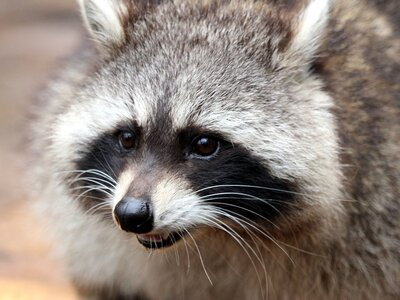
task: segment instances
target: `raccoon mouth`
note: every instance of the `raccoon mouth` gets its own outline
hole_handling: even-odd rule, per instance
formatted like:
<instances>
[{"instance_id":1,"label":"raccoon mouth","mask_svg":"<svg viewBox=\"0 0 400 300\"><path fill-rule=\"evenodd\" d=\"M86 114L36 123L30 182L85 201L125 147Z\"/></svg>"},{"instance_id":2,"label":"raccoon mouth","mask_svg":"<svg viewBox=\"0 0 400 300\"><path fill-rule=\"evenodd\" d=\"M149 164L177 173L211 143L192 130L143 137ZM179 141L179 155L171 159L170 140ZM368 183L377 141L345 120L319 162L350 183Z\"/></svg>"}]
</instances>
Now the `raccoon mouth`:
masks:
<instances>
[{"instance_id":1,"label":"raccoon mouth","mask_svg":"<svg viewBox=\"0 0 400 300\"><path fill-rule=\"evenodd\" d=\"M140 244L149 249L159 249L169 247L173 245L182 239L183 233L181 232L171 232L173 233L155 234L141 234L137 235L137 238Z\"/></svg>"}]
</instances>

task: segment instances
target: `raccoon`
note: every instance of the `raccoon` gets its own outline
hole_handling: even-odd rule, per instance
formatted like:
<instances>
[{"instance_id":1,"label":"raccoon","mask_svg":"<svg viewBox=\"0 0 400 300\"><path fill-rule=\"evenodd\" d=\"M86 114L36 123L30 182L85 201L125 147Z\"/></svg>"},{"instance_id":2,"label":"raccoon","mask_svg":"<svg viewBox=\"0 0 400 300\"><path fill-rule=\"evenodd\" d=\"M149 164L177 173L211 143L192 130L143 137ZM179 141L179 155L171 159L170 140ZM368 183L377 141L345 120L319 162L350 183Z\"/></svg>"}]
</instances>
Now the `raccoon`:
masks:
<instances>
[{"instance_id":1,"label":"raccoon","mask_svg":"<svg viewBox=\"0 0 400 300\"><path fill-rule=\"evenodd\" d=\"M44 218L48 221L72 282L82 299L400 299L400 63L399 15L395 1L329 0L290 1L286 0L195 0L189 1L79 0L82 16L94 45L86 45L66 65L51 85L36 108L37 118L33 126L32 141L34 187Z\"/></svg>"}]
</instances>

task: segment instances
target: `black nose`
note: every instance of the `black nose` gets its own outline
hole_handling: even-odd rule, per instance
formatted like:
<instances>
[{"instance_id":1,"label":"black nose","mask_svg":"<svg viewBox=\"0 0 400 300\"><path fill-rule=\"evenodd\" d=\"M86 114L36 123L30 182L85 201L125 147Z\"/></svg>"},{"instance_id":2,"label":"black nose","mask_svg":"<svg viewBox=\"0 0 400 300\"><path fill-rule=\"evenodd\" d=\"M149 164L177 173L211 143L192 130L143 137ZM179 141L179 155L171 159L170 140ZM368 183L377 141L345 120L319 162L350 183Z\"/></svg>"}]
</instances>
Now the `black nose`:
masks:
<instances>
[{"instance_id":1,"label":"black nose","mask_svg":"<svg viewBox=\"0 0 400 300\"><path fill-rule=\"evenodd\" d=\"M123 230L139 234L147 233L151 231L153 227L153 216L150 205L148 200L138 198L124 197L116 206L114 210L114 214L117 221Z\"/></svg>"}]
</instances>

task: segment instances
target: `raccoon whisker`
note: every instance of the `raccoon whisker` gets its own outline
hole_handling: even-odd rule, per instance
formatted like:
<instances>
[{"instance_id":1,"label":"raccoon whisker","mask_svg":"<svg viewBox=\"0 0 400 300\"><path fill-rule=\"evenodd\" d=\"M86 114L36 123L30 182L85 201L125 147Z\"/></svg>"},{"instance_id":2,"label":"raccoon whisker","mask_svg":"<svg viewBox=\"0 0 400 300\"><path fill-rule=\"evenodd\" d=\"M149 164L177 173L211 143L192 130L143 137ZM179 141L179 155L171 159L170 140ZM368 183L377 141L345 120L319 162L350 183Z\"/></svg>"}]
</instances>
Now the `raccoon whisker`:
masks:
<instances>
[{"instance_id":1,"label":"raccoon whisker","mask_svg":"<svg viewBox=\"0 0 400 300\"><path fill-rule=\"evenodd\" d=\"M98 202L102 202L102 203L106 201L109 202L111 202L111 200L107 200L107 198L103 198L90 195L86 195L85 198L88 198L98 200Z\"/></svg>"},{"instance_id":2,"label":"raccoon whisker","mask_svg":"<svg viewBox=\"0 0 400 300\"><path fill-rule=\"evenodd\" d=\"M112 196L106 197L98 197L90 195L85 195L85 198L91 199L95 199L94 200L93 202L97 202L97 204L96 205L100 203L104 203L110 205L110 210L112 206L113 208Z\"/></svg>"},{"instance_id":3,"label":"raccoon whisker","mask_svg":"<svg viewBox=\"0 0 400 300\"><path fill-rule=\"evenodd\" d=\"M96 169L89 169L88 172L84 172L87 173L95 175L98 175L104 178L109 180L111 182L115 184L117 184L117 181L112 177L106 173L100 170Z\"/></svg>"},{"instance_id":4,"label":"raccoon whisker","mask_svg":"<svg viewBox=\"0 0 400 300\"><path fill-rule=\"evenodd\" d=\"M85 184L85 180L86 181L89 183L93 183L99 186L106 188L110 190L114 190L116 187L112 185L112 186L109 186L105 184L103 180L98 180L98 178L94 177L84 177L83 179L79 178L74 181L72 181L70 182L70 186L77 183ZM111 183L107 182L105 183L109 183L111 185ZM88 179L85 179L86 178Z\"/></svg>"},{"instance_id":5,"label":"raccoon whisker","mask_svg":"<svg viewBox=\"0 0 400 300\"><path fill-rule=\"evenodd\" d=\"M285 246L292 249L302 253L314 256L320 257L322 258L326 256L317 253L308 251L297 247L286 243L282 241L278 240L276 240L276 241Z\"/></svg>"},{"instance_id":6,"label":"raccoon whisker","mask_svg":"<svg viewBox=\"0 0 400 300\"><path fill-rule=\"evenodd\" d=\"M89 170L75 169L71 170L67 170L57 171L53 172L57 175L60 174L81 174L89 172ZM96 170L95 168L94 170Z\"/></svg>"},{"instance_id":7,"label":"raccoon whisker","mask_svg":"<svg viewBox=\"0 0 400 300\"><path fill-rule=\"evenodd\" d=\"M213 286L213 283L205 267L203 259L201 253L197 244L194 238L190 233L188 230L184 229L187 235L191 238L193 242L195 247L196 247L199 257L200 261L206 276L208 279L211 285Z\"/></svg>"},{"instance_id":8,"label":"raccoon whisker","mask_svg":"<svg viewBox=\"0 0 400 300\"><path fill-rule=\"evenodd\" d=\"M105 202L102 202L97 204L93 206L88 210L85 212L88 214L93 214L97 211L103 208L108 207L109 207L110 203L109 201Z\"/></svg>"},{"instance_id":9,"label":"raccoon whisker","mask_svg":"<svg viewBox=\"0 0 400 300\"><path fill-rule=\"evenodd\" d=\"M92 155L105 170L107 170L107 167L108 165L108 169L112 172L115 177L117 178L117 177L113 170L107 161L101 148L99 148L100 152L102 155L107 165L106 167L104 164L97 156L96 156L94 152L91 153Z\"/></svg>"},{"instance_id":10,"label":"raccoon whisker","mask_svg":"<svg viewBox=\"0 0 400 300\"><path fill-rule=\"evenodd\" d=\"M85 179L85 181L81 182L79 181L81 180L76 180L68 185L71 191L74 191L86 188L96 188L99 190L106 192L110 195L114 193L116 187L112 187L108 186L94 178L92 179ZM80 186L77 183L84 184Z\"/></svg>"},{"instance_id":11,"label":"raccoon whisker","mask_svg":"<svg viewBox=\"0 0 400 300\"><path fill-rule=\"evenodd\" d=\"M77 199L82 196L92 191L94 191L105 194L106 195L109 197L113 197L112 196L108 191L102 189L102 188L94 186L85 186L83 187L77 187L72 189L73 194L74 192L74 197ZM97 196L97 200L101 200L101 198ZM82 194L77 194L80 192Z\"/></svg>"},{"instance_id":12,"label":"raccoon whisker","mask_svg":"<svg viewBox=\"0 0 400 300\"><path fill-rule=\"evenodd\" d=\"M288 254L278 243L278 241L277 241L264 231L260 229L258 225L254 222L251 220L247 218L245 220L242 216L240 217L236 217L231 215L231 220L237 222L238 224L241 222L242 222L246 224L264 236L275 244L281 250L285 253L293 264L294 264L294 262ZM226 212L228 215L232 213L230 212Z\"/></svg>"},{"instance_id":13,"label":"raccoon whisker","mask_svg":"<svg viewBox=\"0 0 400 300\"><path fill-rule=\"evenodd\" d=\"M153 253L153 249L149 248L151 249L147 249L148 253L147 258L148 260L151 259Z\"/></svg>"},{"instance_id":14,"label":"raccoon whisker","mask_svg":"<svg viewBox=\"0 0 400 300\"><path fill-rule=\"evenodd\" d=\"M229 187L237 187L250 188L267 190L279 192L296 195L308 197L309 195L302 193L285 190L275 188L271 188L267 187L250 185L236 184L225 184L223 185L215 185L206 187L195 191L194 194L211 189Z\"/></svg>"},{"instance_id":15,"label":"raccoon whisker","mask_svg":"<svg viewBox=\"0 0 400 300\"><path fill-rule=\"evenodd\" d=\"M274 254L261 238L258 236L239 220L235 219L237 220L232 220L236 223L242 227L249 236L253 242L256 248L259 255L259 256L255 253L254 249L246 242L245 241L246 244L257 258L260 263L262 268L264 272L265 280L265 296L267 295L268 287L268 274L263 256L259 247L257 246L260 244L264 247L275 260L277 262L280 264L283 269L285 267L279 263L279 261ZM213 212L222 215L224 215L231 220L230 216L226 216L226 212L219 210ZM261 287L261 280L257 273L257 275L262 293L263 293L262 298L264 298L264 293L262 288ZM222 222L232 230L234 231L231 227L226 224L227 223ZM257 271L257 270L255 266L253 262L253 267ZM236 231L234 232L238 235ZM256 238L258 242L255 241Z\"/></svg>"},{"instance_id":16,"label":"raccoon whisker","mask_svg":"<svg viewBox=\"0 0 400 300\"><path fill-rule=\"evenodd\" d=\"M104 179L99 178L95 177L80 177L78 178L77 178L73 181L70 182L70 186L74 184L75 183L82 181L85 181L94 183L98 183L99 185L106 186L105 184L107 184L111 185L115 190L116 186L115 184Z\"/></svg>"},{"instance_id":17,"label":"raccoon whisker","mask_svg":"<svg viewBox=\"0 0 400 300\"><path fill-rule=\"evenodd\" d=\"M82 180L82 179L87 177L92 178L98 179L113 185L114 186L118 185L117 184L117 182L110 177L104 176L105 175L101 173L87 172L79 172L75 177L69 180L69 181L73 182L78 180Z\"/></svg>"},{"instance_id":18,"label":"raccoon whisker","mask_svg":"<svg viewBox=\"0 0 400 300\"><path fill-rule=\"evenodd\" d=\"M187 274L189 273L190 269L190 258L188 248L187 242L184 235L180 233L178 233L178 234L183 242L184 244L185 249L187 257Z\"/></svg>"},{"instance_id":19,"label":"raccoon whisker","mask_svg":"<svg viewBox=\"0 0 400 300\"><path fill-rule=\"evenodd\" d=\"M271 202L265 199L262 199L257 197L257 200L269 205L269 206L273 208L285 219L287 219ZM255 212L248 209L246 209L242 207L236 206L237 207L243 210L247 210L257 215L270 223L275 227L278 229L280 229L277 225L270 220L260 215ZM208 203L213 203L213 201L218 200L222 197L214 198L209 199L212 201L208 202L207 200ZM219 204L234 206L234 205L229 203L223 202L222 204L222 202ZM237 198L240 199L253 200L252 196L251 198ZM205 197L209 197L216 194L212 194L211 195L205 196ZM233 199L229 197L228 197L225 199ZM205 199L202 196L200 199ZM275 199L269 199L273 201ZM227 193L228 195L230 194L228 193Z\"/></svg>"},{"instance_id":20,"label":"raccoon whisker","mask_svg":"<svg viewBox=\"0 0 400 300\"><path fill-rule=\"evenodd\" d=\"M219 193L216 193L208 195L199 198L203 200L206 199L210 197L224 195L230 195L245 196L251 198L248 200L252 200L251 199L259 201L268 205L273 209L280 215L282 216L282 213L274 206L267 200L263 199L260 198L249 194L236 192L223 192Z\"/></svg>"},{"instance_id":21,"label":"raccoon whisker","mask_svg":"<svg viewBox=\"0 0 400 300\"><path fill-rule=\"evenodd\" d=\"M288 247L303 253L316 256L322 257L324 257L319 254L308 251L294 246L286 243L282 241L278 240L275 240L278 242ZM212 204L221 204L229 206L233 206L239 208L244 209L244 208L227 203L223 202L212 202ZM279 227L274 223L266 218L263 218L267 221L268 221L275 227L279 230L280 230L280 227ZM238 218L242 217L244 217L239 214L231 211L229 211L229 214L233 214L237 216ZM261 242L262 240L258 237L256 236L259 241ZM257 224L253 222L252 222L251 223L255 225ZM248 210L249 212L253 212L254 211ZM249 221L252 221L248 219L246 219ZM262 242L265 246L264 242ZM223 208L220 209L223 210ZM260 215L259 215L260 217L262 216Z\"/></svg>"},{"instance_id":22,"label":"raccoon whisker","mask_svg":"<svg viewBox=\"0 0 400 300\"><path fill-rule=\"evenodd\" d=\"M113 219L111 211L107 212L104 212L97 214L100 215L106 218L106 219L111 221L114 222L114 219Z\"/></svg>"},{"instance_id":23,"label":"raccoon whisker","mask_svg":"<svg viewBox=\"0 0 400 300\"><path fill-rule=\"evenodd\" d=\"M169 264L171 263L169 255L165 253L167 252L163 251L161 252L162 254L163 259L167 261ZM161 241L161 244L160 249L163 248L163 241ZM157 248L158 250L158 246L156 246Z\"/></svg>"},{"instance_id":24,"label":"raccoon whisker","mask_svg":"<svg viewBox=\"0 0 400 300\"><path fill-rule=\"evenodd\" d=\"M83 181L87 181L93 183L98 184L98 185L108 189L109 190L115 190L117 186L109 182L103 180L99 180L96 178L91 178L88 180L81 180Z\"/></svg>"},{"instance_id":25,"label":"raccoon whisker","mask_svg":"<svg viewBox=\"0 0 400 300\"><path fill-rule=\"evenodd\" d=\"M187 274L189 274L190 269L191 265L190 256L190 251L197 253L197 252L191 245L188 241L185 234L180 234L180 236L181 236L185 246L187 257L188 266L187 269ZM185 231L187 234L187 230L184 228L182 228L181 231Z\"/></svg>"},{"instance_id":26,"label":"raccoon whisker","mask_svg":"<svg viewBox=\"0 0 400 300\"><path fill-rule=\"evenodd\" d=\"M117 176L112 168L109 163L104 154L103 150L100 148L99 147L100 153L101 153L103 158L104 158L104 160L108 167L110 171L111 171L115 178L117 178Z\"/></svg>"},{"instance_id":27,"label":"raccoon whisker","mask_svg":"<svg viewBox=\"0 0 400 300\"><path fill-rule=\"evenodd\" d=\"M230 226L216 218L209 216L207 217L199 217L209 226L214 226L219 229L225 232L229 235L242 247L244 247L241 240L240 239L243 239L237 233L237 232L233 230ZM236 233L237 235L238 236L231 235L233 234L232 231ZM248 255L248 253L245 248L244 250ZM215 211L212 211L212 214L215 214ZM221 225L222 223L223 225L223 226Z\"/></svg>"},{"instance_id":28,"label":"raccoon whisker","mask_svg":"<svg viewBox=\"0 0 400 300\"><path fill-rule=\"evenodd\" d=\"M246 246L250 249L253 254L264 270L265 273L266 271L265 266L262 259L257 255L252 247L232 228L227 224L214 217L208 216L208 217L204 219L208 222L209 222L218 228L222 230L232 237L241 247L248 257L256 273L260 286L261 288L261 278L255 263L250 254L245 247Z\"/></svg>"},{"instance_id":29,"label":"raccoon whisker","mask_svg":"<svg viewBox=\"0 0 400 300\"><path fill-rule=\"evenodd\" d=\"M281 247L277 241L264 231L259 228L255 223L250 220L247 221L242 218L238 218L234 216L231 215L230 212L224 210L226 214L225 216L230 217L232 221L234 221L238 223L239 224L238 220L246 224L264 236L272 242L281 250L282 250L292 263L292 264L296 264L294 262L287 252Z\"/></svg>"},{"instance_id":30,"label":"raccoon whisker","mask_svg":"<svg viewBox=\"0 0 400 300\"><path fill-rule=\"evenodd\" d=\"M269 199L264 199L262 200L268 201L272 205L271 201L272 202L277 202L281 203L285 205L291 206L296 208L298 205L294 203L287 202L273 198L267 198ZM253 198L245 197L238 197L230 196L227 196L223 197L218 197L215 199L220 200L230 200L228 199L235 200L253 200ZM211 199L207 198L207 202L211 201L209 200ZM212 194L211 195L207 195L207 196L211 196ZM201 199L202 199L202 197L198 198ZM204 195L203 197L205 197Z\"/></svg>"},{"instance_id":31,"label":"raccoon whisker","mask_svg":"<svg viewBox=\"0 0 400 300\"><path fill-rule=\"evenodd\" d=\"M113 195L111 194L114 190L110 188L104 186L98 185L86 185L82 186L78 186L71 188L71 191L81 190L89 188L93 190L97 190L105 193L112 197Z\"/></svg>"},{"instance_id":32,"label":"raccoon whisker","mask_svg":"<svg viewBox=\"0 0 400 300\"><path fill-rule=\"evenodd\" d=\"M105 212L100 209L105 208L103 207L99 207L95 210L93 210L90 212L85 213L88 215L92 215L92 216L96 215L100 216L101 215L105 216L109 214L108 212Z\"/></svg>"},{"instance_id":33,"label":"raccoon whisker","mask_svg":"<svg viewBox=\"0 0 400 300\"><path fill-rule=\"evenodd\" d=\"M259 243L273 256L278 263L279 261L275 256L271 250L259 236L252 231L248 229L248 227L241 222L239 217L236 218L234 221L229 214L231 214L235 212L233 212L229 211L229 212L222 210L224 209L217 209L219 208L215 209L214 213L219 214L226 217L242 227L250 237L256 245ZM257 244L254 240L255 237L258 241L258 243ZM236 213L234 213L238 216L241 216L239 214ZM254 224L256 224L257 223L251 222Z\"/></svg>"},{"instance_id":34,"label":"raccoon whisker","mask_svg":"<svg viewBox=\"0 0 400 300\"><path fill-rule=\"evenodd\" d=\"M254 211L250 209L245 208L238 205L230 204L232 203L220 202L216 202L213 200L221 200L221 198L211 198L213 199L208 199L207 203L209 204L222 205L233 207L249 212L257 216L266 221L272 225L279 230L281 229L277 226L277 225L267 218ZM237 198L246 200L248 198ZM229 199L228 197L225 199ZM223 197L222 199L224 199Z\"/></svg>"},{"instance_id":35,"label":"raccoon whisker","mask_svg":"<svg viewBox=\"0 0 400 300\"><path fill-rule=\"evenodd\" d=\"M180 258L179 253L177 247L173 247L174 249L176 261L178 268L180 265ZM174 236L172 236L172 239L175 245L176 241L176 240Z\"/></svg>"},{"instance_id":36,"label":"raccoon whisker","mask_svg":"<svg viewBox=\"0 0 400 300\"><path fill-rule=\"evenodd\" d=\"M75 198L77 202L79 200L80 200L81 196L82 197L91 191L95 190L96 191L100 191L110 196L111 197L113 197L113 195L112 195L106 191L103 190L98 188L99 187L94 187L88 186L87 189L80 194Z\"/></svg>"},{"instance_id":37,"label":"raccoon whisker","mask_svg":"<svg viewBox=\"0 0 400 300\"><path fill-rule=\"evenodd\" d=\"M109 178L102 176L98 174L88 173L81 173L73 180L83 180L87 178L101 180L99 181L104 182L113 186L115 186L118 184L114 181L111 181Z\"/></svg>"},{"instance_id":38,"label":"raccoon whisker","mask_svg":"<svg viewBox=\"0 0 400 300\"><path fill-rule=\"evenodd\" d=\"M239 221L235 220L235 224L236 223L239 225L247 232L254 242L254 240L252 237L252 236L257 238L261 243L263 241L258 237L251 231L249 230L247 226L243 224ZM247 246L253 251L252 247L238 234L233 228L224 222L216 218L212 218L216 221L223 224L231 230L235 232L240 239L241 240L246 243ZM219 215L226 215L227 213L222 210L216 210L212 212L215 213ZM231 219L230 216L225 216L229 219ZM270 249L265 245L268 250Z\"/></svg>"},{"instance_id":39,"label":"raccoon whisker","mask_svg":"<svg viewBox=\"0 0 400 300\"><path fill-rule=\"evenodd\" d=\"M80 191L84 191L88 189L91 189L91 191L97 191L102 193L105 194L111 198L113 197L114 191L113 189L109 189L105 187L99 185L93 184L90 185L78 186L77 186L73 188L69 189L73 192Z\"/></svg>"},{"instance_id":40,"label":"raccoon whisker","mask_svg":"<svg viewBox=\"0 0 400 300\"><path fill-rule=\"evenodd\" d=\"M275 201L276 203L276 199L271 199L273 198L267 199L263 199L249 194L245 194L243 195L250 198L244 198L247 200L256 200L261 202L262 203L266 204L275 210L280 216L286 220L287 220L287 217L280 212L271 202ZM206 196L200 197L200 199L204 199L206 197L210 197L216 195L233 195L237 195L237 193L231 193L227 192L225 193L221 193L211 194ZM238 193L241 194L243 193ZM286 202L285 203L286 205Z\"/></svg>"},{"instance_id":41,"label":"raccoon whisker","mask_svg":"<svg viewBox=\"0 0 400 300\"><path fill-rule=\"evenodd\" d=\"M265 282L265 293L261 285L261 282L259 282L260 286L260 289L262 293L261 298L266 299L268 294L268 274L263 256L259 247L259 243L270 253L275 260L276 260L276 258L273 254L272 252L264 242L264 241L245 226L241 225L251 239L256 249L258 254L262 261L261 265L264 272ZM257 243L255 240L256 238L258 241Z\"/></svg>"},{"instance_id":42,"label":"raccoon whisker","mask_svg":"<svg viewBox=\"0 0 400 300\"><path fill-rule=\"evenodd\" d=\"M295 204L290 203L275 199L269 198L271 199L261 199L265 201L264 203L268 204L271 208L272 207L277 209L274 209L277 210L282 218L288 222L286 223L290 224L289 220L288 220L287 216L286 216L279 212L279 210L275 207L273 203L271 202L277 202L285 204L283 205L288 205L297 208L295 207L299 207ZM293 233L292 227L289 225L288 225L288 229ZM280 229L276 224L271 221L272 225L273 225L279 229L280 231ZM259 201L261 201L260 199Z\"/></svg>"},{"instance_id":43,"label":"raccoon whisker","mask_svg":"<svg viewBox=\"0 0 400 300\"><path fill-rule=\"evenodd\" d=\"M107 211L107 213L101 210L107 206L98 206L100 207L95 207L97 208L90 211L84 212L88 215L93 215L91 216L98 215L105 215L109 214Z\"/></svg>"},{"instance_id":44,"label":"raccoon whisker","mask_svg":"<svg viewBox=\"0 0 400 300\"><path fill-rule=\"evenodd\" d=\"M67 170L56 172L56 174L62 174L66 173L67 174L74 173L78 173L78 176L80 176L80 174L88 173L92 173L92 174L101 176L108 179L112 182L116 184L117 184L116 180L104 172L100 170L96 169L92 169L82 170L77 169L75 170Z\"/></svg>"}]
</instances>

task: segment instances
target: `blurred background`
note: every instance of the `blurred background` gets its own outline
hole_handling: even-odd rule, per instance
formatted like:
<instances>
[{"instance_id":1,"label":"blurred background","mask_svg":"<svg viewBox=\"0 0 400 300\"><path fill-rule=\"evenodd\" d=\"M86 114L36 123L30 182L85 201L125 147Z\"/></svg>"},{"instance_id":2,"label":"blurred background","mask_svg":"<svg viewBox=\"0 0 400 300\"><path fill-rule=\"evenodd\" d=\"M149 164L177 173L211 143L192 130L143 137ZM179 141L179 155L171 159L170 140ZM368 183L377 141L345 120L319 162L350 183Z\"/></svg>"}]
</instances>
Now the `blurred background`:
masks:
<instances>
[{"instance_id":1,"label":"blurred background","mask_svg":"<svg viewBox=\"0 0 400 300\"><path fill-rule=\"evenodd\" d=\"M72 0L0 0L0 171L0 300L7 299L77 299L64 274L61 262L51 257L51 244L43 230L39 225L40 221L34 214L29 204L35 200L28 197L26 191L28 187L23 184L22 174L26 165L23 152L27 146L24 137L27 127L27 113L31 104L55 72L62 59L72 54L82 41L84 34L80 21L76 1Z\"/></svg>"}]
</instances>

